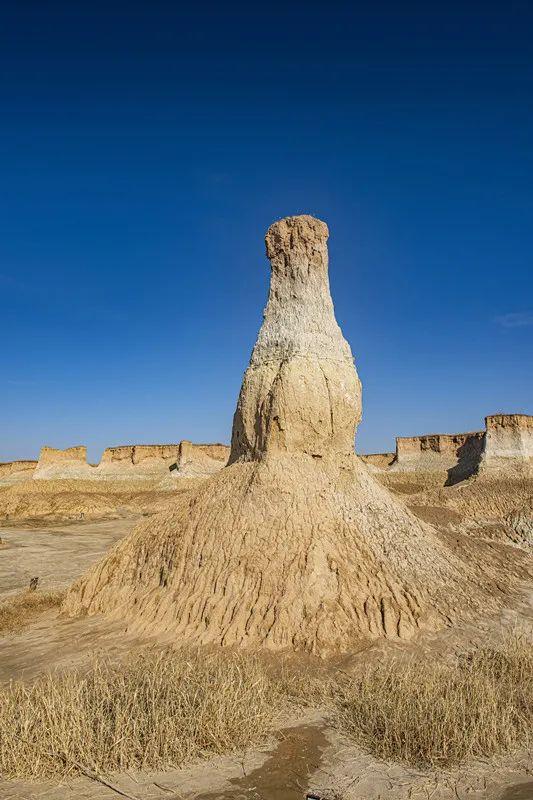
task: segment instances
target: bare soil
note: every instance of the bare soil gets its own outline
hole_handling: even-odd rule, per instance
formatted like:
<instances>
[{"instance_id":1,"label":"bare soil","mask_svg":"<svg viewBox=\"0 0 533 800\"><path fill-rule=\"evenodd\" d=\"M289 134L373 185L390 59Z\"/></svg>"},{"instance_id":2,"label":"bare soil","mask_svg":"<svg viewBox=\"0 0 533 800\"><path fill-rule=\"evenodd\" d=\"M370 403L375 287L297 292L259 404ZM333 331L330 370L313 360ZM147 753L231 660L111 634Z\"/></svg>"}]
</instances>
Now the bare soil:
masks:
<instances>
[{"instance_id":1,"label":"bare soil","mask_svg":"<svg viewBox=\"0 0 533 800\"><path fill-rule=\"evenodd\" d=\"M92 778L68 776L61 781L0 781L0 797L6 800L116 800L121 797L117 790L139 800L188 799L206 800L296 800L311 792L328 800L469 800L533 800L532 754L518 753L485 761L472 761L458 768L417 770L379 760L364 752L333 728L321 711L310 709L293 720L287 719L273 739L262 747L232 756L217 757L168 772L117 774L102 776L114 789ZM0 550L0 598L26 588L31 577L38 576L43 589L64 587L129 531L136 520L122 520L49 527L3 528L0 532L4 545ZM0 682L23 678L29 681L45 671L88 664L97 652L118 657L154 643L128 635L122 622L110 622L98 617L68 620L53 609L42 614L22 632L7 635L0 640ZM394 644L383 642L342 662L348 671L359 658L377 660L386 652L402 651L447 654L470 643L497 641L505 631L533 623L533 596L522 587L513 606L473 624L422 637L415 643ZM305 659L310 674L324 668L324 662Z\"/></svg>"},{"instance_id":2,"label":"bare soil","mask_svg":"<svg viewBox=\"0 0 533 800\"><path fill-rule=\"evenodd\" d=\"M0 527L0 535L3 544L0 548L0 599L15 591L27 588L31 577L39 577L39 588L46 589L66 587L109 549L111 545L129 532L137 521L134 517L126 519L78 524L31 527Z\"/></svg>"}]
</instances>

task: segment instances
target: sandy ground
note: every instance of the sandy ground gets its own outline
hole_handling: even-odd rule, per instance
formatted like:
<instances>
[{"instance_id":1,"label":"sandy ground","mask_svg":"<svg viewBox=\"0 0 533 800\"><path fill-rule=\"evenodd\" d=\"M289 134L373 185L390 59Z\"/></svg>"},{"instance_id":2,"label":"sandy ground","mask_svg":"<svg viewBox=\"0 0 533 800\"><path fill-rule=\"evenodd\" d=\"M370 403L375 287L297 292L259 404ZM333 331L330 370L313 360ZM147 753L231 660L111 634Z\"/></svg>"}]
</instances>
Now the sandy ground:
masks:
<instances>
[{"instance_id":1,"label":"sandy ground","mask_svg":"<svg viewBox=\"0 0 533 800\"><path fill-rule=\"evenodd\" d=\"M48 589L66 586L106 552L112 544L128 533L135 524L136 519L122 519L118 520L31 529L20 527L0 527L0 537L2 541L0 548L0 599L13 592L27 587L31 578L35 576L39 576L39 588Z\"/></svg>"},{"instance_id":2,"label":"sandy ground","mask_svg":"<svg viewBox=\"0 0 533 800\"><path fill-rule=\"evenodd\" d=\"M452 771L429 770L421 771L379 761L361 751L332 728L321 712L311 711L295 720L286 720L285 727L261 748L230 756L213 758L191 766L162 773L137 773L106 775L104 779L115 788L88 777L68 776L61 781L24 782L20 781L0 782L0 799L7 800L116 800L122 796L144 800L194 800L296 800L311 792L326 800L522 800L533 800L533 760L526 752L484 762L472 762ZM43 589L66 585L132 528L134 519L30 529L2 528L0 534L5 544L0 549L0 598L27 586L32 576L39 576ZM55 610L46 612L25 630L0 639L0 682L15 678L31 679L45 670L87 662L96 652L119 656L147 644L126 634L120 623L110 624L99 618L67 620ZM420 640L417 648L447 652L467 642L493 639L506 630L533 619L533 596L523 589L515 604L497 617ZM376 658L386 645L379 645L371 654Z\"/></svg>"}]
</instances>

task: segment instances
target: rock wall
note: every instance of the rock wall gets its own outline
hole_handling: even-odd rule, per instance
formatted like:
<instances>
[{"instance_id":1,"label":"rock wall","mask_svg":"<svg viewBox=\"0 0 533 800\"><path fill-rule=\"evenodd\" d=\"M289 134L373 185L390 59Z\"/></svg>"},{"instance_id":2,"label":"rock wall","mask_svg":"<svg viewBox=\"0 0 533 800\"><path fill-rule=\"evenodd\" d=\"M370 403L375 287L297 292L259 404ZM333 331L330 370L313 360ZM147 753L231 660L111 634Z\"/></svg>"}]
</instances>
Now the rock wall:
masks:
<instances>
[{"instance_id":1,"label":"rock wall","mask_svg":"<svg viewBox=\"0 0 533 800\"><path fill-rule=\"evenodd\" d=\"M482 453L485 433L482 431L454 434L434 434L412 437L396 437L396 457L393 467L399 469L413 469L450 468L462 460L479 460Z\"/></svg>"},{"instance_id":2,"label":"rock wall","mask_svg":"<svg viewBox=\"0 0 533 800\"><path fill-rule=\"evenodd\" d=\"M533 457L533 416L522 414L499 414L487 416L485 420L486 424L486 432L485 445L481 468L531 468Z\"/></svg>"},{"instance_id":3,"label":"rock wall","mask_svg":"<svg viewBox=\"0 0 533 800\"><path fill-rule=\"evenodd\" d=\"M102 456L99 466L110 464L119 464L123 466L129 465L135 466L147 461L168 461L169 466L177 457L179 449L179 444L154 444L152 445L129 445L106 448Z\"/></svg>"},{"instance_id":4,"label":"rock wall","mask_svg":"<svg viewBox=\"0 0 533 800\"><path fill-rule=\"evenodd\" d=\"M416 437L397 437L396 442L396 457L391 467L391 471L406 472L445 473L445 485L453 485L470 477L478 470L483 451L485 439L485 431L472 432L453 434L433 434Z\"/></svg>"},{"instance_id":5,"label":"rock wall","mask_svg":"<svg viewBox=\"0 0 533 800\"><path fill-rule=\"evenodd\" d=\"M61 463L69 461L78 461L83 463L87 463L87 450L85 446L75 446L64 449L57 449L43 445L41 449L38 462L38 466Z\"/></svg>"},{"instance_id":6,"label":"rock wall","mask_svg":"<svg viewBox=\"0 0 533 800\"><path fill-rule=\"evenodd\" d=\"M86 446L75 446L61 450L46 446L41 448L37 467L32 477L39 480L48 479L90 478L94 468L87 463L86 452Z\"/></svg>"},{"instance_id":7,"label":"rock wall","mask_svg":"<svg viewBox=\"0 0 533 800\"><path fill-rule=\"evenodd\" d=\"M126 445L106 448L96 471L96 478L125 479L148 479L169 477L169 469L176 460L179 452L179 443L170 444Z\"/></svg>"},{"instance_id":8,"label":"rock wall","mask_svg":"<svg viewBox=\"0 0 533 800\"><path fill-rule=\"evenodd\" d=\"M372 454L359 456L363 461L375 469L398 471L448 471L448 485L485 470L498 470L513 469L529 474L533 469L533 416L522 414L498 414L485 417L485 430L454 434L432 434L410 437L396 437L396 453Z\"/></svg>"},{"instance_id":9,"label":"rock wall","mask_svg":"<svg viewBox=\"0 0 533 800\"><path fill-rule=\"evenodd\" d=\"M230 448L222 444L194 444L184 439L179 445L178 456L173 471L174 475L197 477L204 475L208 475L218 471L227 464L230 453Z\"/></svg>"},{"instance_id":10,"label":"rock wall","mask_svg":"<svg viewBox=\"0 0 533 800\"><path fill-rule=\"evenodd\" d=\"M486 417L486 429L487 433L485 453L487 457L508 458L533 458L533 416L522 414L515 414L509 415L499 414Z\"/></svg>"},{"instance_id":11,"label":"rock wall","mask_svg":"<svg viewBox=\"0 0 533 800\"><path fill-rule=\"evenodd\" d=\"M43 447L38 462L26 462L35 467L34 477L38 479L138 479L171 476L177 477L190 476L198 477L212 474L222 468L227 463L230 451L228 446L220 444L195 444L185 440L179 443L140 445L126 445L106 448L98 466L88 465L86 457L86 447L80 446L60 450L49 447ZM9 467L11 465L0 465L0 479L2 475L1 466Z\"/></svg>"},{"instance_id":12,"label":"rock wall","mask_svg":"<svg viewBox=\"0 0 533 800\"><path fill-rule=\"evenodd\" d=\"M476 432L453 434L432 434L414 437L397 437L396 442L396 459L399 463L413 459L418 460L420 457L444 456L454 459L458 457L459 450L467 443L473 440L477 442L481 442L484 432Z\"/></svg>"},{"instance_id":13,"label":"rock wall","mask_svg":"<svg viewBox=\"0 0 533 800\"><path fill-rule=\"evenodd\" d=\"M221 444L194 444L186 439L177 444L143 445L124 446L109 448L105 450L97 470L98 474L122 474L126 476L131 476L135 474L160 473L164 476L171 472L173 477L193 476L197 477L214 473L223 467L227 462L229 455L229 447Z\"/></svg>"}]
</instances>

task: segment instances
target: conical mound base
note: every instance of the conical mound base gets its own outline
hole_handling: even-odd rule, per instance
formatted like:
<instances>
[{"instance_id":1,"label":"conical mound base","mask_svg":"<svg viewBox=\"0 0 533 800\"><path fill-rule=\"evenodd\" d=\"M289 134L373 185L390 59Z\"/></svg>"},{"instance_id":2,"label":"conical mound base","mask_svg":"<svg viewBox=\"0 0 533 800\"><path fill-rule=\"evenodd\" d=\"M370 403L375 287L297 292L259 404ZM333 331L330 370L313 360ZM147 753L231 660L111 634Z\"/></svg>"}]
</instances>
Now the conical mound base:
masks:
<instances>
[{"instance_id":1,"label":"conical mound base","mask_svg":"<svg viewBox=\"0 0 533 800\"><path fill-rule=\"evenodd\" d=\"M101 612L134 622L134 629L151 634L169 634L186 643L259 646L275 649L290 648L319 653L346 652L362 637L410 638L419 628L436 628L456 617L461 610L494 606L492 579L497 567L482 569L453 553L433 532L379 486L354 455L341 463L317 463L310 458L296 457L235 464L221 471L175 507L143 523L106 558L70 590L66 607L70 613Z\"/></svg>"},{"instance_id":2,"label":"conical mound base","mask_svg":"<svg viewBox=\"0 0 533 800\"><path fill-rule=\"evenodd\" d=\"M272 263L272 283L264 321L243 383L234 422L230 465L188 494L179 497L174 507L141 524L70 590L64 606L69 614L100 612L131 621L137 630L173 636L179 642L296 649L325 654L350 650L361 636L408 638L421 628L437 628L469 609L494 607L505 588L501 580L496 593L493 578L511 574L509 564L503 572L494 549L484 548L481 564L466 544L444 542L433 528L419 520L377 483L353 452L354 430L360 415L360 387L349 348L335 320L327 280L327 226L311 217L296 217L276 223L267 234L267 251Z\"/></svg>"}]
</instances>

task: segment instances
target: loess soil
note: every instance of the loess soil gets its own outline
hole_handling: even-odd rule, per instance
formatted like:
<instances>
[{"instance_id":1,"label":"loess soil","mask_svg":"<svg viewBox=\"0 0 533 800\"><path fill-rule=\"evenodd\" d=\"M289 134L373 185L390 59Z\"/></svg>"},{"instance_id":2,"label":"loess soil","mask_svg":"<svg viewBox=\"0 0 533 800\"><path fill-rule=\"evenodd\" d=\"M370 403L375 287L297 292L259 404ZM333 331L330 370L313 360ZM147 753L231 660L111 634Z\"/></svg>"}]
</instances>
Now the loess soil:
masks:
<instances>
[{"instance_id":1,"label":"loess soil","mask_svg":"<svg viewBox=\"0 0 533 800\"><path fill-rule=\"evenodd\" d=\"M256 658L230 652L161 650L151 639L132 639L119 624L96 619L64 620L55 607L32 611L24 626L6 633L1 640L0 681L16 680L15 684L4 683L0 729L4 761L0 795L13 800L94 798L100 800L117 797L117 792L65 765L67 755L140 800L168 797L236 798L241 796L295 800L309 790L328 798L400 800L433 793L434 800L451 800L466 793L475 800L499 800L526 785L531 762L527 752L527 708L531 709L531 650L518 650L511 631L533 623L533 609L524 601L477 624L433 634L399 645L383 642L342 658L325 661L308 656ZM58 590L128 531L133 519L53 527L4 530L0 561L6 578L14 551L36 560L28 572L20 561L4 602L26 594L27 578L39 563L59 575ZM148 752L142 746L144 724L160 731ZM135 732L122 740L113 733L112 725ZM168 726L169 702L181 710ZM104 703L106 726L94 726ZM30 734L31 748L21 740L20 725ZM144 697L160 698L148 713ZM108 746L111 737L120 740L116 752ZM54 741L36 735L45 727ZM131 697L137 698L136 714L131 714ZM48 714L46 725L36 725L43 713ZM503 686L494 691L494 679L503 680ZM173 724L180 724L180 735L173 734ZM192 726L193 710L201 710Z\"/></svg>"}]
</instances>

